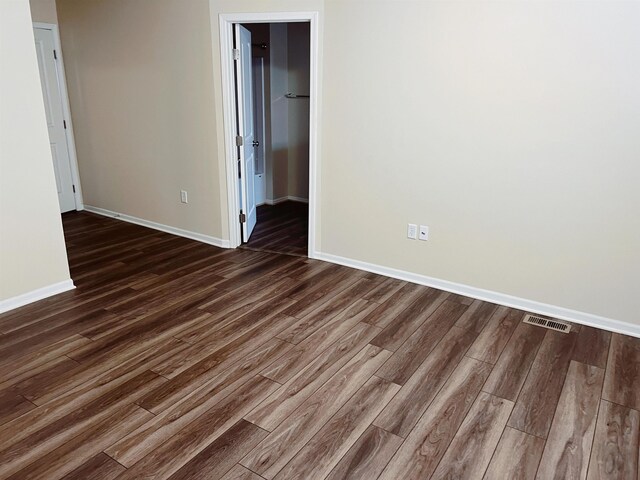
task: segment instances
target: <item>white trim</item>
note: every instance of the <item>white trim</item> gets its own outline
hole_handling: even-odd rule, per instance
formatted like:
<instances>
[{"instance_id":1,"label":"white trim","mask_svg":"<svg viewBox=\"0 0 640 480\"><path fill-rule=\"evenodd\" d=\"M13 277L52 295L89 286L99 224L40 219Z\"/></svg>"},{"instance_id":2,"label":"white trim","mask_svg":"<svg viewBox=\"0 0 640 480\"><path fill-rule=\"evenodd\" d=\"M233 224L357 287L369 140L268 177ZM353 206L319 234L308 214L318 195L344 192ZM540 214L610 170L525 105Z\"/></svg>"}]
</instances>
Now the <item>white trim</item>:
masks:
<instances>
[{"instance_id":1,"label":"white trim","mask_svg":"<svg viewBox=\"0 0 640 480\"><path fill-rule=\"evenodd\" d=\"M236 115L232 49L233 23L273 23L310 22L310 93L309 160L309 224L308 247L309 257L312 258L316 249L317 190L319 157L318 153L319 101L319 12L271 12L269 13L242 13L220 14L218 19L220 34L220 60L221 60L225 158L229 231L229 246L236 249L241 243L241 226L237 219L240 211L238 199L238 167L236 155L235 136Z\"/></svg>"},{"instance_id":2,"label":"white trim","mask_svg":"<svg viewBox=\"0 0 640 480\"><path fill-rule=\"evenodd\" d=\"M316 252L315 258L320 260L382 275L430 287L505 306L590 326L613 332L640 338L640 325L633 324L596 315L548 304L448 281L405 271L324 253Z\"/></svg>"},{"instance_id":3,"label":"white trim","mask_svg":"<svg viewBox=\"0 0 640 480\"><path fill-rule=\"evenodd\" d=\"M231 24L227 24L220 19L221 76L222 74L223 116L224 120L223 124L225 139L224 143L225 149L225 165L228 202L229 242L231 247L235 248L240 245L240 226L238 222L239 203L238 198L238 187L236 183L239 175L237 163L234 159L231 166L228 160L235 158L236 147L234 142L235 134L235 122L229 119L235 119L236 115L233 101L224 101L226 97L234 99L233 60L231 55L224 56L224 52L230 52L233 47L231 35L233 29ZM231 61L226 57L231 57Z\"/></svg>"},{"instance_id":4,"label":"white trim","mask_svg":"<svg viewBox=\"0 0 640 480\"><path fill-rule=\"evenodd\" d=\"M57 54L56 69L62 102L63 116L67 124L67 128L65 132L70 162L73 183L75 186L74 201L75 199L76 210L80 211L84 209L84 205L75 145L75 140L69 100L65 72L62 50L58 27L56 24L33 22L33 28L51 30L53 34L55 47Z\"/></svg>"},{"instance_id":5,"label":"white trim","mask_svg":"<svg viewBox=\"0 0 640 480\"><path fill-rule=\"evenodd\" d=\"M72 280L71 279L60 282L44 287L4 300L0 301L0 314L23 306L64 292L72 290L76 288Z\"/></svg>"},{"instance_id":6,"label":"white trim","mask_svg":"<svg viewBox=\"0 0 640 480\"><path fill-rule=\"evenodd\" d=\"M309 203L309 199L300 197L292 196L283 196L285 197L281 197L274 199L266 199L264 203L264 204L271 205L278 205L276 204L282 203L286 201L292 201L302 203Z\"/></svg>"},{"instance_id":7,"label":"white trim","mask_svg":"<svg viewBox=\"0 0 640 480\"><path fill-rule=\"evenodd\" d=\"M101 215L150 228L211 245L222 248L229 248L229 242L226 240L166 225L124 214L88 205L85 205L85 210L89 212Z\"/></svg>"}]
</instances>

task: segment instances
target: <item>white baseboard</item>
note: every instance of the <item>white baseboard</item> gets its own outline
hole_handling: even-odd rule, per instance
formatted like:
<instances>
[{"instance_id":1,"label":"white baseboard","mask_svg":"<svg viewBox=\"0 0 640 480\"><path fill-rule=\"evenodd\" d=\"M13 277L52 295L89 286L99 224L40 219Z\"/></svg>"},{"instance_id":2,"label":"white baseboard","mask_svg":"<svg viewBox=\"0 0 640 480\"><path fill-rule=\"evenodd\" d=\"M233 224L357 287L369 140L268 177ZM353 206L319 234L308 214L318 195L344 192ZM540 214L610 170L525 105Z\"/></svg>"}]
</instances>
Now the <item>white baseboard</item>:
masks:
<instances>
[{"instance_id":1,"label":"white baseboard","mask_svg":"<svg viewBox=\"0 0 640 480\"><path fill-rule=\"evenodd\" d=\"M276 205L283 202L287 201L291 201L303 203L308 203L309 199L300 197L292 196L284 196L286 197L281 197L274 199L266 199L264 203L268 205Z\"/></svg>"},{"instance_id":2,"label":"white baseboard","mask_svg":"<svg viewBox=\"0 0 640 480\"><path fill-rule=\"evenodd\" d=\"M574 310L496 292L413 273L325 253L315 252L313 258L406 281L439 289L492 303L582 324L613 332L640 338L640 325L634 324Z\"/></svg>"},{"instance_id":3,"label":"white baseboard","mask_svg":"<svg viewBox=\"0 0 640 480\"><path fill-rule=\"evenodd\" d=\"M85 203L84 207L85 211L101 215L150 228L190 239L222 248L230 248L230 244L228 240L221 239L214 237L162 224L104 209L87 205Z\"/></svg>"},{"instance_id":4,"label":"white baseboard","mask_svg":"<svg viewBox=\"0 0 640 480\"><path fill-rule=\"evenodd\" d=\"M0 301L0 314L8 311L61 293L75 289L73 281L69 279L61 282L44 287L4 300Z\"/></svg>"}]
</instances>

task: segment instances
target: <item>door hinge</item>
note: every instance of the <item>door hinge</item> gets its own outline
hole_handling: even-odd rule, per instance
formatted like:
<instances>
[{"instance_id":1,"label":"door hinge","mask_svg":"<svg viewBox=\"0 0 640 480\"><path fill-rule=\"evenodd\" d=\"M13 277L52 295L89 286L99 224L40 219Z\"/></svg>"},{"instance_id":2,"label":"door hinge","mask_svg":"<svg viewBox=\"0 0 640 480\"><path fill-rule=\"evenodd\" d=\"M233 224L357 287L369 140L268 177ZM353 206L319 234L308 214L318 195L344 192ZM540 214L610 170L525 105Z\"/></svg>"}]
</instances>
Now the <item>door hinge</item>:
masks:
<instances>
[{"instance_id":1,"label":"door hinge","mask_svg":"<svg viewBox=\"0 0 640 480\"><path fill-rule=\"evenodd\" d=\"M240 223L246 223L246 216L242 211L239 216Z\"/></svg>"},{"instance_id":2,"label":"door hinge","mask_svg":"<svg viewBox=\"0 0 640 480\"><path fill-rule=\"evenodd\" d=\"M67 129L66 119L65 121L63 118L63 125L64 129Z\"/></svg>"},{"instance_id":3,"label":"door hinge","mask_svg":"<svg viewBox=\"0 0 640 480\"><path fill-rule=\"evenodd\" d=\"M76 189L75 185L72 185L73 193L76 193Z\"/></svg>"},{"instance_id":4,"label":"door hinge","mask_svg":"<svg viewBox=\"0 0 640 480\"><path fill-rule=\"evenodd\" d=\"M57 53L55 49L54 48L53 53L54 59L57 60Z\"/></svg>"},{"instance_id":5,"label":"door hinge","mask_svg":"<svg viewBox=\"0 0 640 480\"><path fill-rule=\"evenodd\" d=\"M243 137L239 135L237 135L236 138L236 146L241 147L239 146L243 146Z\"/></svg>"},{"instance_id":6,"label":"door hinge","mask_svg":"<svg viewBox=\"0 0 640 480\"><path fill-rule=\"evenodd\" d=\"M240 56L240 50L236 48L234 48L233 51L233 60L239 60Z\"/></svg>"}]
</instances>

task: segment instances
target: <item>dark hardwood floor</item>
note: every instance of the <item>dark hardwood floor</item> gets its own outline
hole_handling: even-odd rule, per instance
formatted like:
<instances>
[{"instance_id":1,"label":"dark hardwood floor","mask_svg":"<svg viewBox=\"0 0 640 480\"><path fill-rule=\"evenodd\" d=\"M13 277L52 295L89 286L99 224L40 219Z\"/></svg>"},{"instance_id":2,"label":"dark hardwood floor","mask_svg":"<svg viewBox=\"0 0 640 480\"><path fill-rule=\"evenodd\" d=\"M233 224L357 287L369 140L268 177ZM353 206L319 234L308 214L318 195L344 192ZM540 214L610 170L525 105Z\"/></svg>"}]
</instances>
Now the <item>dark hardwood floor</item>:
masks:
<instances>
[{"instance_id":1,"label":"dark hardwood floor","mask_svg":"<svg viewBox=\"0 0 640 480\"><path fill-rule=\"evenodd\" d=\"M257 224L248 242L244 244L243 248L252 250L308 257L308 204L299 202L287 201L276 205L262 205L257 208Z\"/></svg>"},{"instance_id":2,"label":"dark hardwood floor","mask_svg":"<svg viewBox=\"0 0 640 480\"><path fill-rule=\"evenodd\" d=\"M568 335L522 323L523 312L306 258L244 250L225 250L88 213L74 213L63 216L73 279L78 289L0 315L0 479L245 479L490 479L637 479L640 450L640 340L575 324Z\"/></svg>"}]
</instances>

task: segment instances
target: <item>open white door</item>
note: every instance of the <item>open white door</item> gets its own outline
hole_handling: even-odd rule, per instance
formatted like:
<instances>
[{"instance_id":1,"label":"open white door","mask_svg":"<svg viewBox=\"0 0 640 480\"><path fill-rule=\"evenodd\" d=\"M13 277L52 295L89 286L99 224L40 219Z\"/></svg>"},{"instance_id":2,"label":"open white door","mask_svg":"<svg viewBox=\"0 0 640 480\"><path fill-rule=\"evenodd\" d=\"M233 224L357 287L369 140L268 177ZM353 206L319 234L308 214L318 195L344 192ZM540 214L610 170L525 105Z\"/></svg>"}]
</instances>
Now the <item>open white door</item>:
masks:
<instances>
[{"instance_id":1,"label":"open white door","mask_svg":"<svg viewBox=\"0 0 640 480\"><path fill-rule=\"evenodd\" d=\"M253 86L251 46L251 32L237 23L235 29L235 45L239 53L235 62L237 93L238 119L238 134L242 141L239 147L239 154L241 202L241 207L244 221L242 225L243 241L248 242L257 221L256 202L254 181L255 169L255 152L256 144L253 108Z\"/></svg>"},{"instance_id":2,"label":"open white door","mask_svg":"<svg viewBox=\"0 0 640 480\"><path fill-rule=\"evenodd\" d=\"M73 178L71 167L71 160L65 131L66 127L62 105L63 99L56 65L57 57L55 50L54 35L52 30L40 28L34 28L35 42L43 95L53 163L60 208L62 213L76 209Z\"/></svg>"}]
</instances>

